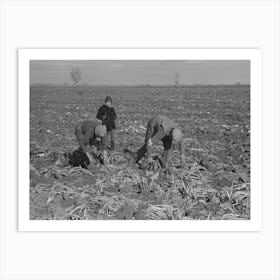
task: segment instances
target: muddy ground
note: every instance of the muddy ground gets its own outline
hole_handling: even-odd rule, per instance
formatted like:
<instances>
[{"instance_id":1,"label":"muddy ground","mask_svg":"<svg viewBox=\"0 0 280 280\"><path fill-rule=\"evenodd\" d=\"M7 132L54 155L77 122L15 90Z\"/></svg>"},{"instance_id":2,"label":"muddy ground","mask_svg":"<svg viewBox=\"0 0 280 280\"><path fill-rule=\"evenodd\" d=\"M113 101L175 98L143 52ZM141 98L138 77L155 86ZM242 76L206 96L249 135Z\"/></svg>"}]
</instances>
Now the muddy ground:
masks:
<instances>
[{"instance_id":1,"label":"muddy ground","mask_svg":"<svg viewBox=\"0 0 280 280\"><path fill-rule=\"evenodd\" d=\"M191 87L76 87L32 86L30 90L30 219L250 219L250 86ZM94 119L98 108L102 103L106 95L112 96L114 106L118 116L117 123L117 150L110 153L110 163L107 168L98 163L89 170L70 166L58 166L56 162L61 153L74 150L78 148L74 133L75 126L80 120ZM152 162L147 170L142 170L136 165L130 163L128 155L123 153L124 148L135 150L143 144L146 124L150 117L158 113L163 113L175 120L183 130L185 147L186 165L182 167L178 152L174 153L171 166L166 170L161 169L157 161ZM158 145L154 147L154 155L162 153L162 147Z\"/></svg>"}]
</instances>

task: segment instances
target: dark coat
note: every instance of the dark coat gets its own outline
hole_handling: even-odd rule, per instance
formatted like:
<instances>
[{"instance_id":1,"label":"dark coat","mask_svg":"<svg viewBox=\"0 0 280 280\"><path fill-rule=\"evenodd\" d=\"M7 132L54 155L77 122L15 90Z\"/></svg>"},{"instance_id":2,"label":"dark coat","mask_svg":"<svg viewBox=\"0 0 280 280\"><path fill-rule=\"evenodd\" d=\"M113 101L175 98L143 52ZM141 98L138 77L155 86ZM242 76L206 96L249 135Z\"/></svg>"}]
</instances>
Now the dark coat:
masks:
<instances>
[{"instance_id":1,"label":"dark coat","mask_svg":"<svg viewBox=\"0 0 280 280\"><path fill-rule=\"evenodd\" d=\"M107 131L112 131L110 130L116 129L115 122L115 121L117 117L114 109L112 106L111 108L104 104L100 107L96 116L97 118L98 119L102 121L102 124L106 126Z\"/></svg>"}]
</instances>

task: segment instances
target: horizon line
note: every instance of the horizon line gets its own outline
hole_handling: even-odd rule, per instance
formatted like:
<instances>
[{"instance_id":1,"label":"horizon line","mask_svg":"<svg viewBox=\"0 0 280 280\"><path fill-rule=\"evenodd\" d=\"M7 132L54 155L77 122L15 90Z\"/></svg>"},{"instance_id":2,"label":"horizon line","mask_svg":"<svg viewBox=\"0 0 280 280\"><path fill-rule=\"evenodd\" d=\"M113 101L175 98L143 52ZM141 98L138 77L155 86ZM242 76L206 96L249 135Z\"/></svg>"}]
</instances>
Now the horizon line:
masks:
<instances>
[{"instance_id":1,"label":"horizon line","mask_svg":"<svg viewBox=\"0 0 280 280\"><path fill-rule=\"evenodd\" d=\"M160 87L164 86L169 87L175 87L194 86L250 86L250 83L241 83L237 82L235 83L201 83L187 84L183 84L175 85L171 83L169 84L148 84L150 83L144 84L98 84L82 83L78 84L62 83L30 83L30 86L67 86L71 87L86 86L100 87L113 86L122 86L126 87L131 86L140 87L138 86L153 87Z\"/></svg>"}]
</instances>

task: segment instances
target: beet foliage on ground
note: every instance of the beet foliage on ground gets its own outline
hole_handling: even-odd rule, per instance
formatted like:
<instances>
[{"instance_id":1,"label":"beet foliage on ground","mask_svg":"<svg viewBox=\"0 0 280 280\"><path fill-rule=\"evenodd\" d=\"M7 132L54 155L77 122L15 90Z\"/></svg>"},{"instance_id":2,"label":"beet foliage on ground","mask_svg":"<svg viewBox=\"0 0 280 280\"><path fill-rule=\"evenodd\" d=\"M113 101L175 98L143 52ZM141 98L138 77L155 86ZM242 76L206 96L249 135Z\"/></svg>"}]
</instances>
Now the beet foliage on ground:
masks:
<instances>
[{"instance_id":1,"label":"beet foliage on ground","mask_svg":"<svg viewBox=\"0 0 280 280\"><path fill-rule=\"evenodd\" d=\"M30 219L250 219L250 88L241 86L231 87L76 87L46 87L33 86L30 92ZM78 148L74 133L75 126L79 121L94 118L106 95L112 96L114 106L118 115L116 143L117 151L110 153L108 168L97 163L93 169L88 170L78 167L55 165L56 161L63 152L72 151ZM146 124L150 117L160 112L175 120L183 130L185 147L186 167L181 167L179 154L175 152L169 170L161 170L157 161L152 161L147 170L142 170L129 162L128 155L122 152L124 148L136 151L144 142ZM154 147L154 155L162 152L162 147L158 145Z\"/></svg>"}]
</instances>

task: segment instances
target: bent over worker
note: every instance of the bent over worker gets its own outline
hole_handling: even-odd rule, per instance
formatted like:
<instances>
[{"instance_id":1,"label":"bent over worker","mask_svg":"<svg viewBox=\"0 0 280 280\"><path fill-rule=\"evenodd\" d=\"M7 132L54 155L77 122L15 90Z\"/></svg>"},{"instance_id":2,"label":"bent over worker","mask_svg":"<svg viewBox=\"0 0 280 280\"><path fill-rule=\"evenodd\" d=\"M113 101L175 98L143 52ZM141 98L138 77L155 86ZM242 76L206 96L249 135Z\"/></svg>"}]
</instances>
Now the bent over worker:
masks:
<instances>
[{"instance_id":1,"label":"bent over worker","mask_svg":"<svg viewBox=\"0 0 280 280\"><path fill-rule=\"evenodd\" d=\"M77 140L81 149L87 156L91 164L93 160L92 155L92 154L100 159L102 154L96 147L95 144L97 138L101 138L101 142L102 140L106 134L106 127L103 125L98 124L93 121L91 121L87 120L80 123L75 127L75 134L77 138Z\"/></svg>"},{"instance_id":2,"label":"bent over worker","mask_svg":"<svg viewBox=\"0 0 280 280\"><path fill-rule=\"evenodd\" d=\"M175 122L166 116L161 114L158 114L149 121L147 127L146 134L145 143L137 152L135 160L137 164L145 155L150 156L150 149L152 145L159 141L162 141L164 149L164 152L162 160L162 165L165 169L170 159L170 157L175 144L178 144L180 152L181 158L183 164L185 163L184 156L184 150L182 132L177 126Z\"/></svg>"}]
</instances>

